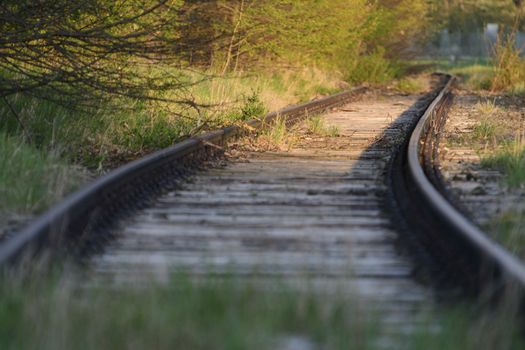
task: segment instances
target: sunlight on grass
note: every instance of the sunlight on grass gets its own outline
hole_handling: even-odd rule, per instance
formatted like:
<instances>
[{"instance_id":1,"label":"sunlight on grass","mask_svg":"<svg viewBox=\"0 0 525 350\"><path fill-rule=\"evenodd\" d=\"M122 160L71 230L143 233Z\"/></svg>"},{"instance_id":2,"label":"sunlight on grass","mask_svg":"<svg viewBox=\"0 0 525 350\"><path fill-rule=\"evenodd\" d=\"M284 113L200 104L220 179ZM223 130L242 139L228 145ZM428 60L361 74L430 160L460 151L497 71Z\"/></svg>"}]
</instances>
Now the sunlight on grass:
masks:
<instances>
[{"instance_id":1,"label":"sunlight on grass","mask_svg":"<svg viewBox=\"0 0 525 350\"><path fill-rule=\"evenodd\" d=\"M490 90L494 73L494 67L489 59L476 58L478 59L465 59L452 63L446 60L417 60L413 62L424 65L429 65L428 72L441 71L454 75L460 78L462 85L466 88L475 91Z\"/></svg>"},{"instance_id":2,"label":"sunlight on grass","mask_svg":"<svg viewBox=\"0 0 525 350\"><path fill-rule=\"evenodd\" d=\"M516 47L515 42L515 37L516 33L512 33L505 39L500 37L494 49L494 75L492 81L491 87L493 91L507 91L514 92L516 88L519 91L522 87L525 80L525 60L521 54L521 49Z\"/></svg>"},{"instance_id":3,"label":"sunlight on grass","mask_svg":"<svg viewBox=\"0 0 525 350\"><path fill-rule=\"evenodd\" d=\"M490 90L494 72L493 71L493 67L489 64L472 63L474 64L470 64L460 65L456 67L450 66L448 71L452 74L458 76L462 79L463 83L467 88L475 91L486 90Z\"/></svg>"},{"instance_id":4,"label":"sunlight on grass","mask_svg":"<svg viewBox=\"0 0 525 350\"><path fill-rule=\"evenodd\" d=\"M480 114L482 118L495 117L496 117L495 114L501 113L501 109L497 106L495 101L485 100L487 101L481 101L477 103L474 107L474 108L478 114Z\"/></svg>"},{"instance_id":5,"label":"sunlight on grass","mask_svg":"<svg viewBox=\"0 0 525 350\"><path fill-rule=\"evenodd\" d=\"M74 163L84 166L98 173L125 163L161 148L167 147L189 136L262 116L269 111L278 109L290 104L310 99L321 93L331 93L339 90L340 76L314 68L276 72L257 72L205 79L207 73L183 72L175 70L170 73L196 83L190 92L198 102L210 105L207 109L198 110L161 102L141 102L134 100L116 100L112 103L81 111L71 106L67 107L48 101L21 95L14 95L0 104L0 131L2 139L2 182L1 211L15 213L40 211L70 191L75 180L64 180L70 177L67 167ZM278 147L292 147L293 139L282 119L264 135L266 142ZM23 140L31 141L31 145L25 145Z\"/></svg>"},{"instance_id":6,"label":"sunlight on grass","mask_svg":"<svg viewBox=\"0 0 525 350\"><path fill-rule=\"evenodd\" d=\"M311 117L306 120L306 125L308 132L322 136L332 137L336 137L340 135L340 128L335 125L326 125L326 123L322 116L317 115Z\"/></svg>"},{"instance_id":7,"label":"sunlight on grass","mask_svg":"<svg viewBox=\"0 0 525 350\"><path fill-rule=\"evenodd\" d=\"M218 106L211 113L215 113L242 106L244 96L252 96L255 92L268 111L275 111L288 105L307 101L318 95L327 95L335 93L341 90L342 78L340 74L336 72L314 68L300 68L274 72L256 71L222 77L218 76L198 84L190 90L198 101ZM199 79L200 75L195 75L192 79ZM214 76L211 71L209 76Z\"/></svg>"},{"instance_id":8,"label":"sunlight on grass","mask_svg":"<svg viewBox=\"0 0 525 350\"><path fill-rule=\"evenodd\" d=\"M396 81L393 87L397 90L403 93L408 94L412 94L419 93L425 90L425 85L423 81L422 82L420 78L409 77L405 77L407 78L403 78Z\"/></svg>"},{"instance_id":9,"label":"sunlight on grass","mask_svg":"<svg viewBox=\"0 0 525 350\"><path fill-rule=\"evenodd\" d=\"M288 150L292 148L297 141L297 126L288 126L286 123L286 118L279 116L270 123L271 124L265 126L262 131L259 132L256 139L256 146L264 150Z\"/></svg>"}]
</instances>

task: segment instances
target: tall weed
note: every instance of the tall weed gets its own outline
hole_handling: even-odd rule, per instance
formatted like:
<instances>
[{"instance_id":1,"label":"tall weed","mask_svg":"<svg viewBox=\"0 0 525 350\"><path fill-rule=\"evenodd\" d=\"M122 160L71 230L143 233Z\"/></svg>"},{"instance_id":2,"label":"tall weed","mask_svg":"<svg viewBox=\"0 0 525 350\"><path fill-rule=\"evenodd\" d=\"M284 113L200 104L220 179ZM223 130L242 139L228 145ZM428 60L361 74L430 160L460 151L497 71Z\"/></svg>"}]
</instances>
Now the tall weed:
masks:
<instances>
[{"instance_id":1,"label":"tall weed","mask_svg":"<svg viewBox=\"0 0 525 350\"><path fill-rule=\"evenodd\" d=\"M525 60L520 55L520 50L515 45L515 33L514 33L505 38L500 37L494 49L494 74L492 80L491 87L493 91L511 91L522 89L525 79Z\"/></svg>"}]
</instances>

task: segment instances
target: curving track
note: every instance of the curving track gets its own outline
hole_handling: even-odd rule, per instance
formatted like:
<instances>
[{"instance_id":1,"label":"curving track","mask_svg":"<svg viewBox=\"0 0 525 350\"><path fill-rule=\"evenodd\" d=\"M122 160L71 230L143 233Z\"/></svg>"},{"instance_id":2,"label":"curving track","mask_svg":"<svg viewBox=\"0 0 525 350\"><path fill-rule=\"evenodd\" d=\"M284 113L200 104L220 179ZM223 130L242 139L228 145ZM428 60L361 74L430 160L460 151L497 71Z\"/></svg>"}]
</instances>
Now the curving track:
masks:
<instances>
[{"instance_id":1,"label":"curving track","mask_svg":"<svg viewBox=\"0 0 525 350\"><path fill-rule=\"evenodd\" d=\"M146 283L154 279L164 279L173 271L183 271L195 276L231 275L265 282L279 280L301 287L307 285L317 288L346 288L364 296L394 320L432 301L429 291L414 281L414 261L399 253L396 230L403 239L401 243L410 248L433 281L462 287L467 291L479 293L489 282L496 291L525 286L525 269L522 263L489 239L452 205L438 171L438 139L451 98L452 77L439 75L439 88L418 99L399 95L377 96L358 89L280 112L291 124L310 114L331 111L325 117L329 124L339 125L342 133L340 137L315 137L302 130L300 142L287 152L247 153L248 162L231 160L223 167L212 167L205 161L221 158L221 146L244 131L233 127L192 139L125 166L65 200L0 248L0 263L16 263L46 251L52 257L75 256L86 265L87 279L95 283ZM278 114L271 114L265 118L271 121ZM257 127L262 123L254 121L250 125Z\"/></svg>"}]
</instances>

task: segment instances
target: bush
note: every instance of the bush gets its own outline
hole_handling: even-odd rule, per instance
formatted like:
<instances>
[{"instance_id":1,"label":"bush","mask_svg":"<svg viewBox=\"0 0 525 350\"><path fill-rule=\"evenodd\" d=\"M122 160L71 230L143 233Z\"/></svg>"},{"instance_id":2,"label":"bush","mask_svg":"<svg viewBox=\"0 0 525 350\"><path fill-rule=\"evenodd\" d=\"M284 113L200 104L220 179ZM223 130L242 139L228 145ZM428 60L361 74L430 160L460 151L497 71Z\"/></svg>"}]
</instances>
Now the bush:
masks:
<instances>
[{"instance_id":1,"label":"bush","mask_svg":"<svg viewBox=\"0 0 525 350\"><path fill-rule=\"evenodd\" d=\"M385 58L385 49L380 47L373 52L367 55L365 55L359 58L357 63L349 72L347 76L347 80L352 83L358 84L366 82L373 83L383 83L395 78L395 71L389 60Z\"/></svg>"}]
</instances>

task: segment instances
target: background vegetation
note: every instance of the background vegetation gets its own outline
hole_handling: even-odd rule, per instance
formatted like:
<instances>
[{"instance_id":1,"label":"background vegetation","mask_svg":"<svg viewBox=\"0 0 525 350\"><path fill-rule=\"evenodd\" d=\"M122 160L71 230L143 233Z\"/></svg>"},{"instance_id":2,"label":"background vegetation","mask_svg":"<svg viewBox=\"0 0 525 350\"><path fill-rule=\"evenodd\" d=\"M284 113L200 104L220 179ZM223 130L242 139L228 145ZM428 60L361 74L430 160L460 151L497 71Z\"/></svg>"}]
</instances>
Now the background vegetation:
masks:
<instances>
[{"instance_id":1,"label":"background vegetation","mask_svg":"<svg viewBox=\"0 0 525 350\"><path fill-rule=\"evenodd\" d=\"M89 0L55 0L5 0L0 7L0 131L4 141L0 145L6 164L24 165L18 187L49 187L49 193L64 193L55 187L62 183L60 174L52 175L62 164L75 163L99 172L202 131L254 117L283 106L334 92L353 84L364 83L384 83L402 74L400 60L409 54L414 43L423 40L425 29L420 17L427 7L425 0L330 0L303 1L277 0ZM52 203L31 195L14 197L6 193L0 197L0 219L24 208L30 212L45 207L34 203ZM4 168L0 177L0 191L8 191L14 181L12 173ZM37 162L24 161L29 156L49 163L50 176L38 176L42 169Z\"/></svg>"}]
</instances>

